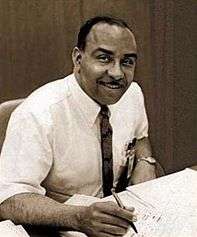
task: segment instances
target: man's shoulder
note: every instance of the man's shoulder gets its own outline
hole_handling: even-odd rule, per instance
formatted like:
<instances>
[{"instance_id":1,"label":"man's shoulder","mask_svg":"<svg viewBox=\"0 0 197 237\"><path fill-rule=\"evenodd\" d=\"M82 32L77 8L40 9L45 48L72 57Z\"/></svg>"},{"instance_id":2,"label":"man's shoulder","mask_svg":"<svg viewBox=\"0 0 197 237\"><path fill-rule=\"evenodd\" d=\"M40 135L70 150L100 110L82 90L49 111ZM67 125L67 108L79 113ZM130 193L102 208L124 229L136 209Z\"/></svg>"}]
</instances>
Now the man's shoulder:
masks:
<instances>
[{"instance_id":1,"label":"man's shoulder","mask_svg":"<svg viewBox=\"0 0 197 237\"><path fill-rule=\"evenodd\" d=\"M130 94L131 93L142 94L142 90L141 87L137 82L133 81L131 84L130 88L129 89Z\"/></svg>"},{"instance_id":2,"label":"man's shoulder","mask_svg":"<svg viewBox=\"0 0 197 237\"><path fill-rule=\"evenodd\" d=\"M64 78L53 81L48 83L44 85L32 92L16 110L14 113L16 114L20 114L21 116L27 114L32 114L36 116L39 116L43 114L43 116L49 114L51 110L54 107L58 106L63 103L66 105L66 101L67 99L70 95L69 85L69 81L73 79L73 74L69 75Z\"/></svg>"},{"instance_id":3,"label":"man's shoulder","mask_svg":"<svg viewBox=\"0 0 197 237\"><path fill-rule=\"evenodd\" d=\"M126 100L135 100L140 101L138 100L143 100L143 92L141 86L136 82L132 82L129 88L126 93L126 97L125 95Z\"/></svg>"}]
</instances>

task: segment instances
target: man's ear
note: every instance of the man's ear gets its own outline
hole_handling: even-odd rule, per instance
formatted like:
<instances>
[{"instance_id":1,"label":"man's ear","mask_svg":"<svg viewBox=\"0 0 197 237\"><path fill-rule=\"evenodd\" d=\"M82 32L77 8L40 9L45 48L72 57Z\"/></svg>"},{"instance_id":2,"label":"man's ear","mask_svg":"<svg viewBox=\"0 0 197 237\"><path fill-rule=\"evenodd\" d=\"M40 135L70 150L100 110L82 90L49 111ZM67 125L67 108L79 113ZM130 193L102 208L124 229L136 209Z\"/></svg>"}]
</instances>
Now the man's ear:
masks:
<instances>
[{"instance_id":1,"label":"man's ear","mask_svg":"<svg viewBox=\"0 0 197 237\"><path fill-rule=\"evenodd\" d=\"M72 52L72 59L74 66L75 67L79 67L81 62L81 52L79 48L78 47L74 47L73 51Z\"/></svg>"}]
</instances>

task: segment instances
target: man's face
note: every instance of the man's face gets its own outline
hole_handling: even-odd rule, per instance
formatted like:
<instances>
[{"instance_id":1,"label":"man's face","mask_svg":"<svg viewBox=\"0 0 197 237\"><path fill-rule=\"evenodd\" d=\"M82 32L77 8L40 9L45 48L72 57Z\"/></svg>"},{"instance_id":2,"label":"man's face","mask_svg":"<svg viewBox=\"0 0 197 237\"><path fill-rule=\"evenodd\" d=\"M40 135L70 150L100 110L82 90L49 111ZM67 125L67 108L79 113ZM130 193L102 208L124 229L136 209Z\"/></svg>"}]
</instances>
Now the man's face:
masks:
<instances>
[{"instance_id":1,"label":"man's face","mask_svg":"<svg viewBox=\"0 0 197 237\"><path fill-rule=\"evenodd\" d=\"M127 28L123 28L115 25L110 25L106 23L97 23L91 30L86 39L86 46L84 50L74 49L78 51L75 52L78 69L76 75L79 84L84 91L88 95L99 104L113 104L117 102L127 90L133 80L136 61L137 50L134 35Z\"/></svg>"}]
</instances>

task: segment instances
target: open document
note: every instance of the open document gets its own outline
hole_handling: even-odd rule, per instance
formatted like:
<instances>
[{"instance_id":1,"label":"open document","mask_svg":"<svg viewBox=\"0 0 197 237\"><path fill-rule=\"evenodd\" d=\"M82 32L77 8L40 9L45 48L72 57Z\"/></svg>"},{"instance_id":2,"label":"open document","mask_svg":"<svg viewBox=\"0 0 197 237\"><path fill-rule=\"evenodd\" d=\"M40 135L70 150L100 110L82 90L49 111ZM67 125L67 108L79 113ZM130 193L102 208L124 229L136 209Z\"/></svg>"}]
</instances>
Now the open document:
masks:
<instances>
[{"instance_id":1,"label":"open document","mask_svg":"<svg viewBox=\"0 0 197 237\"><path fill-rule=\"evenodd\" d=\"M193 237L197 236L197 171L189 169L185 169L185 170L160 178L131 187L128 187L128 195L130 195L139 202L152 206L151 210L154 212L155 209L159 216L158 224L154 228L149 231L149 228L146 228L146 233L152 236L159 237ZM125 205L129 205L129 203L125 203ZM126 198L123 200L128 201ZM141 228L145 230L145 227Z\"/></svg>"},{"instance_id":2,"label":"open document","mask_svg":"<svg viewBox=\"0 0 197 237\"><path fill-rule=\"evenodd\" d=\"M185 170L150 181L126 188L128 190L118 194L125 206L135 207L138 219L135 225L138 231L138 235L130 228L124 237L197 237L197 172L190 169L185 169ZM67 201L67 204L74 205L90 205L97 201L101 201L114 200L113 197L109 197L102 199L81 195L75 195ZM72 231L68 232L61 232L62 237L84 237L87 235L77 232Z\"/></svg>"}]
</instances>

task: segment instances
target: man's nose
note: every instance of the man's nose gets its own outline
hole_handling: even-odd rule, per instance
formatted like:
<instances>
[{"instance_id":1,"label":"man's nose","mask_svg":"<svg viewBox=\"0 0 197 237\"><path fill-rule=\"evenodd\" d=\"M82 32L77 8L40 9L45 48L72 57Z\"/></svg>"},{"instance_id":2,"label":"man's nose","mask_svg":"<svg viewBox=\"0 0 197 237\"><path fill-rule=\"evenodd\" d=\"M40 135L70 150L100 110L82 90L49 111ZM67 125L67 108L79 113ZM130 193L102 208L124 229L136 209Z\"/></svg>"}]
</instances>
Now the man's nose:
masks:
<instances>
[{"instance_id":1,"label":"man's nose","mask_svg":"<svg viewBox=\"0 0 197 237\"><path fill-rule=\"evenodd\" d=\"M122 70L121 66L119 62L117 62L112 65L111 66L108 70L108 74L109 76L114 78L115 80L119 80L123 78L124 78L124 72Z\"/></svg>"}]
</instances>

